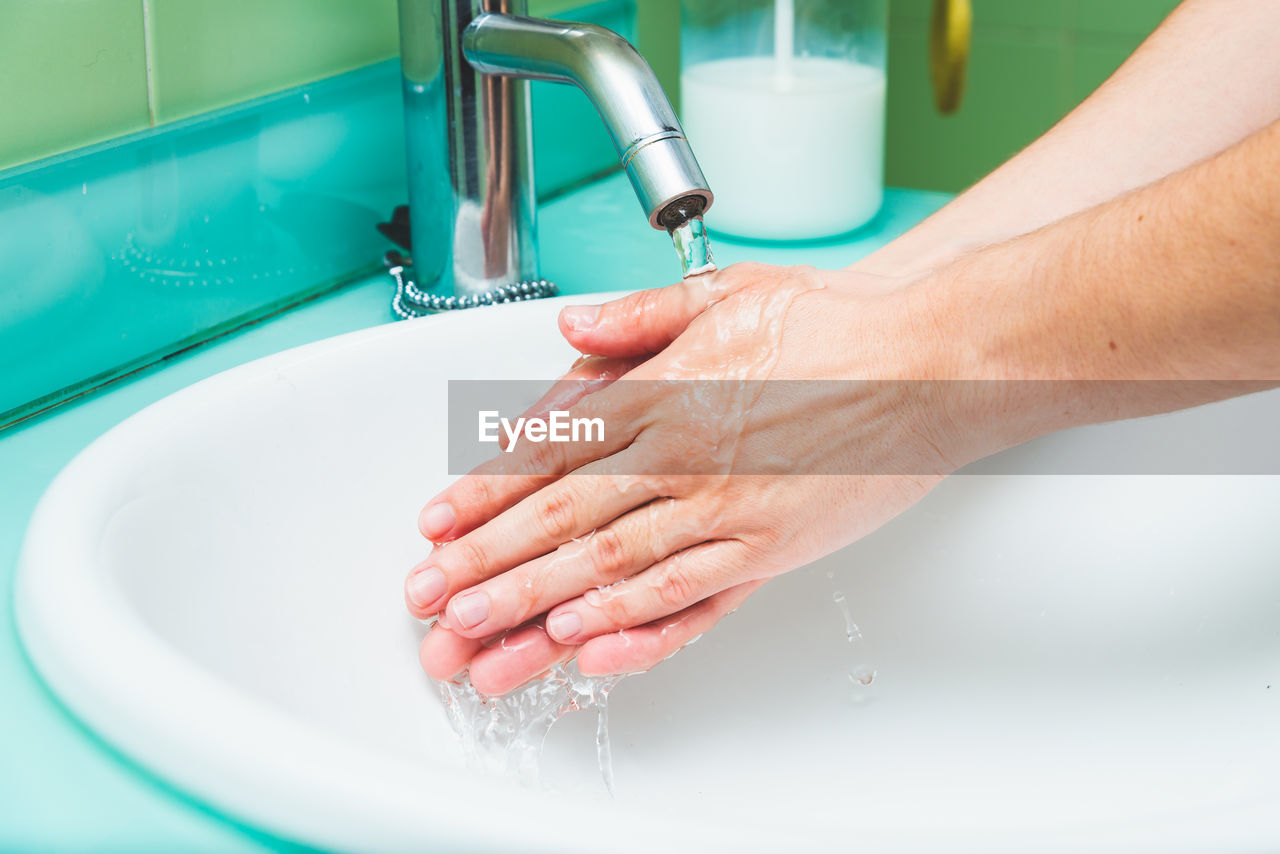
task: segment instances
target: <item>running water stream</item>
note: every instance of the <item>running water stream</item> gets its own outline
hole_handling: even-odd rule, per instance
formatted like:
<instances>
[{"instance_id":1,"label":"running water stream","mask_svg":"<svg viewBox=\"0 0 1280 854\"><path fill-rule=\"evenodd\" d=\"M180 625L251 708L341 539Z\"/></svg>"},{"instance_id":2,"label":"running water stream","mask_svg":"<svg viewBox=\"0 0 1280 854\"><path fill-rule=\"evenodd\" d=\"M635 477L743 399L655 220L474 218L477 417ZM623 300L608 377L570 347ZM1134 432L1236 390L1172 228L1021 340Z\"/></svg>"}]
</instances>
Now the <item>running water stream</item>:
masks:
<instances>
[{"instance_id":1,"label":"running water stream","mask_svg":"<svg viewBox=\"0 0 1280 854\"><path fill-rule=\"evenodd\" d=\"M671 238L681 263L683 277L687 278L717 270L712 254L704 222L702 216L695 216L670 231Z\"/></svg>"}]
</instances>

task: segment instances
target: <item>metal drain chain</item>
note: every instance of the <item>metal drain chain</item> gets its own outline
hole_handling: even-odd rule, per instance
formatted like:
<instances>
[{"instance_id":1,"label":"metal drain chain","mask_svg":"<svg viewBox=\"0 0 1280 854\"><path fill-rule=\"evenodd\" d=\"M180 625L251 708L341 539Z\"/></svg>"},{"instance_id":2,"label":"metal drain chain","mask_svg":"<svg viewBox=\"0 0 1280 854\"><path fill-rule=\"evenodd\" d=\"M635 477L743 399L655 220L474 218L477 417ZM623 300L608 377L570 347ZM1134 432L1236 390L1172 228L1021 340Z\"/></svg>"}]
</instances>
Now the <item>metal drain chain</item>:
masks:
<instances>
[{"instance_id":1,"label":"metal drain chain","mask_svg":"<svg viewBox=\"0 0 1280 854\"><path fill-rule=\"evenodd\" d=\"M392 311L402 320L412 319L439 312L457 310L481 306L523 301L554 296L558 293L556 285L546 279L530 280L502 286L478 294L441 296L424 292L406 274L407 259L393 250L386 253L383 260L396 284L396 293L392 301Z\"/></svg>"}]
</instances>

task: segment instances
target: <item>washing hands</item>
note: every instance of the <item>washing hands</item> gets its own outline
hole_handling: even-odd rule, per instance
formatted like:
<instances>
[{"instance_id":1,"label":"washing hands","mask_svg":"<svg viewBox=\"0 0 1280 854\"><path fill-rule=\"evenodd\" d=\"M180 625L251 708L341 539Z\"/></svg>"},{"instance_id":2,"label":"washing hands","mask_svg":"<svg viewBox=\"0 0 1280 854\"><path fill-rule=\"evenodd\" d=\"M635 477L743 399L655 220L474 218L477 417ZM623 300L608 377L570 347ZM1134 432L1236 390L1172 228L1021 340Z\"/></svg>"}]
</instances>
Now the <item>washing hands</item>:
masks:
<instances>
[{"instance_id":1,"label":"washing hands","mask_svg":"<svg viewBox=\"0 0 1280 854\"><path fill-rule=\"evenodd\" d=\"M969 462L1051 431L1168 411L1280 386L1280 247L1273 225L1280 220L1280 122L1272 122L1190 165L1176 167L1181 150L1161 156L1175 170L1139 189L1104 185L1096 175L1059 195L1083 208L1018 237L993 211L1010 210L1009 169L1055 174L1052 164L1079 145L1070 122L891 246L845 272L742 264L595 307L566 308L559 319L562 333L585 356L536 408L603 420L604 442L521 444L453 484L423 508L419 528L438 547L408 575L405 594L414 617L440 616L421 646L422 665L433 678L449 679L467 669L478 691L501 695L574 655L583 674L626 673L648 669L719 621L766 581L854 541L909 507L946 476ZM1061 210L1024 208L1027 221L1063 214ZM1105 104L1085 110L1087 120L1106 124ZM954 257L928 254L936 246L962 247Z\"/></svg>"},{"instance_id":2,"label":"washing hands","mask_svg":"<svg viewBox=\"0 0 1280 854\"><path fill-rule=\"evenodd\" d=\"M850 272L740 265L595 307L569 307L560 316L561 332L584 356L534 411L564 411L605 424L603 443L519 444L450 486L423 508L418 527L437 546L405 583L409 609L417 618L439 617L421 646L422 666L435 679L450 679L466 669L482 693L503 694L571 656L586 676L647 670L714 625L768 579L818 558L860 537L908 507L972 454L947 410L903 393L913 379L945 374L948 353L925 345L937 341L923 296L897 282Z\"/></svg>"}]
</instances>

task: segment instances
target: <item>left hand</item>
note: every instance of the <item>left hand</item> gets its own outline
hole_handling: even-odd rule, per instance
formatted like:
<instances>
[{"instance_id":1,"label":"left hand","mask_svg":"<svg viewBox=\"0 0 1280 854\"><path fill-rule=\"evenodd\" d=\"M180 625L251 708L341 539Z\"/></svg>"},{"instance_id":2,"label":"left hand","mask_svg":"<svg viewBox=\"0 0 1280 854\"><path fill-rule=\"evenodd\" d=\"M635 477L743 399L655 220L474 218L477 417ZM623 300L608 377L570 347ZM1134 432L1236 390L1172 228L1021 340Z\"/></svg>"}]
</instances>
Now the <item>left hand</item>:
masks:
<instances>
[{"instance_id":1,"label":"left hand","mask_svg":"<svg viewBox=\"0 0 1280 854\"><path fill-rule=\"evenodd\" d=\"M604 419L605 443L525 444L454 483L424 507L419 528L441 546L411 574L406 590L411 613L442 616L422 647L423 664L432 676L446 679L470 664L472 681L483 693L502 694L574 653L584 674L626 673L650 667L701 632L767 580L853 542L908 507L953 469L982 453L963 429L955 410L936 394L907 394L905 380L950 376L952 368L920 293L855 273L739 265L659 290L641 292L596 309L565 309L561 329L575 348L608 359L588 363L586 371L631 359L624 379L587 395L570 407L570 415ZM829 383L765 383L761 380L836 380Z\"/></svg>"}]
</instances>

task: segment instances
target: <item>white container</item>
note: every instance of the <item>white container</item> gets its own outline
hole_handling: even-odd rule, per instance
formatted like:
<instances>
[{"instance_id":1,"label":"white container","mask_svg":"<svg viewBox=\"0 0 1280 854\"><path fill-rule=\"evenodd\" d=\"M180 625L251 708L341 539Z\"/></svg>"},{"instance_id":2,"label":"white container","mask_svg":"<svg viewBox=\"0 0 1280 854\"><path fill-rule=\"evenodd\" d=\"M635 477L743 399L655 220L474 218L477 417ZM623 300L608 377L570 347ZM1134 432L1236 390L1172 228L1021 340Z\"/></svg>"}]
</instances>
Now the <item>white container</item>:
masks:
<instances>
[{"instance_id":1,"label":"white container","mask_svg":"<svg viewBox=\"0 0 1280 854\"><path fill-rule=\"evenodd\" d=\"M682 51L681 120L717 200L706 219L712 232L745 238L794 241L829 237L857 229L875 216L883 199L884 120L885 106L884 0L685 0Z\"/></svg>"}]
</instances>

